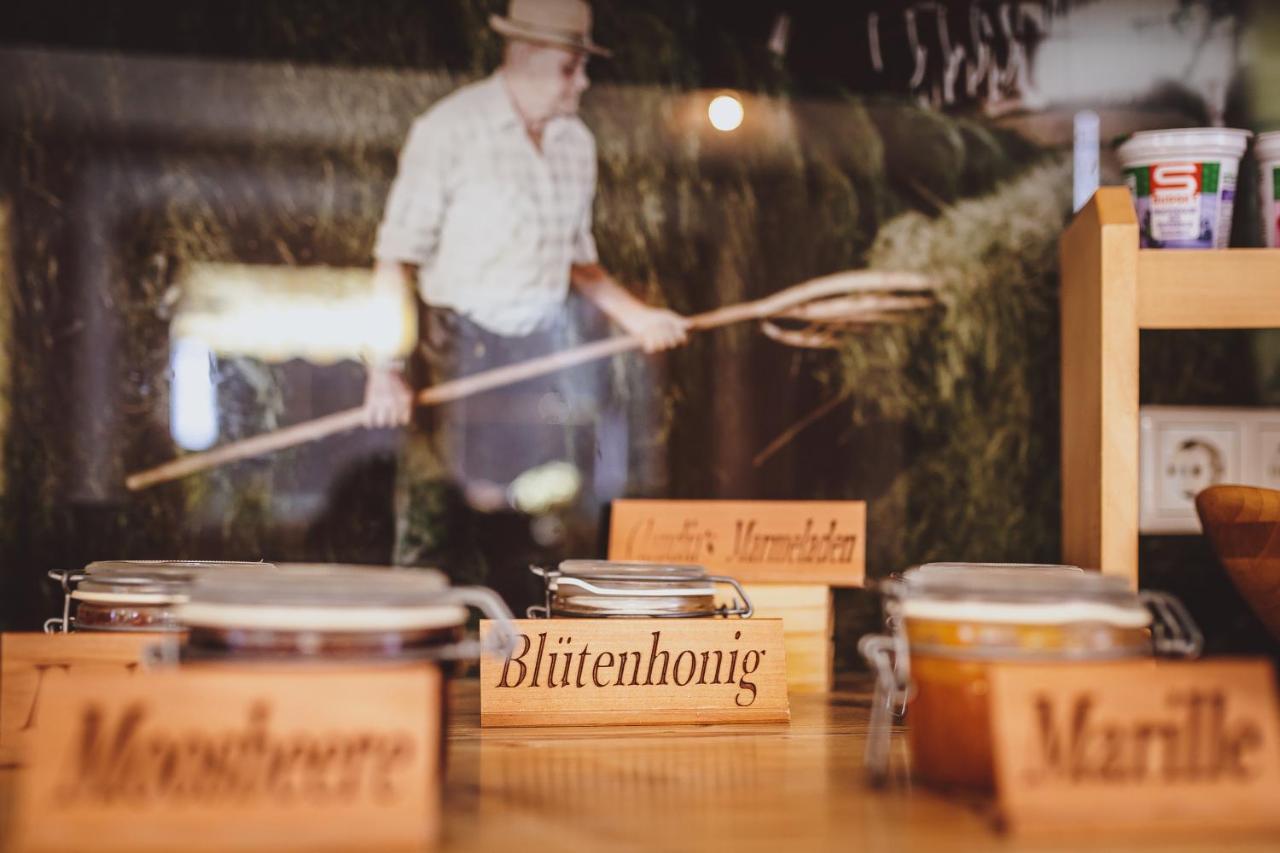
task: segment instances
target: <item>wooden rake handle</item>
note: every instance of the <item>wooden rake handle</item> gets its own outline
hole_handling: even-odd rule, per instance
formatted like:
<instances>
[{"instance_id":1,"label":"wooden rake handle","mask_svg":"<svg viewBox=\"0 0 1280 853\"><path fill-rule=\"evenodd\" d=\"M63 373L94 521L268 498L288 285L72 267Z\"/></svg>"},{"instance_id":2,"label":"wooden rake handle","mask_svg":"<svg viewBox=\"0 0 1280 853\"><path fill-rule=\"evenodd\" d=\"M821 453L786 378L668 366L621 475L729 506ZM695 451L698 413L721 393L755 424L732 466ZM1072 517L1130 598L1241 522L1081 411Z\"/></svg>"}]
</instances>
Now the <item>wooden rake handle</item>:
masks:
<instances>
[{"instance_id":1,"label":"wooden rake handle","mask_svg":"<svg viewBox=\"0 0 1280 853\"><path fill-rule=\"evenodd\" d=\"M129 491L137 491L236 461L257 457L365 426L364 407L355 407L205 451L189 454L163 464L129 475L125 482ZM922 275L901 272L849 271L811 280L756 301L727 306L688 318L690 330L701 331L771 316L820 299L860 292L868 293L887 290L925 292L934 286ZM415 406L433 406L640 348L641 340L629 335L597 341L559 352L456 379L423 389L415 397Z\"/></svg>"}]
</instances>

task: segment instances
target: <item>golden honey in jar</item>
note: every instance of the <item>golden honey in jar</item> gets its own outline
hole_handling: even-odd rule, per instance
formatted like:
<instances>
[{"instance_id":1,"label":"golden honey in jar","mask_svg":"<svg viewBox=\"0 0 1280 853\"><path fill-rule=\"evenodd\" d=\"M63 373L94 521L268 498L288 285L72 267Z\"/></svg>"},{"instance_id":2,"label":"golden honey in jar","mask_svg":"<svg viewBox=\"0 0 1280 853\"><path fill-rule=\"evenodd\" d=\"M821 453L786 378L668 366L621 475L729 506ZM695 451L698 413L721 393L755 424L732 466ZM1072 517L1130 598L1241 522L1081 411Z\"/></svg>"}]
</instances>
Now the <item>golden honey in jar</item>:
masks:
<instances>
[{"instance_id":1,"label":"golden honey in jar","mask_svg":"<svg viewBox=\"0 0 1280 853\"><path fill-rule=\"evenodd\" d=\"M270 564L222 561L143 561L118 560L92 562L81 571L52 571L50 577L60 582L64 595L63 616L45 622L46 631L174 633L182 630L176 616L176 609L185 599L188 588L196 577L203 573L234 570L265 571L275 568Z\"/></svg>"},{"instance_id":2,"label":"golden honey in jar","mask_svg":"<svg viewBox=\"0 0 1280 853\"><path fill-rule=\"evenodd\" d=\"M738 616L747 618L754 612L748 597L740 584L732 577L709 575L704 567L695 565L593 560L568 560L553 569L532 567L532 571L544 580L545 604L529 607L529 617L584 618L688 618ZM733 588L733 599L727 604L717 604L716 589L719 584Z\"/></svg>"},{"instance_id":3,"label":"golden honey in jar","mask_svg":"<svg viewBox=\"0 0 1280 853\"><path fill-rule=\"evenodd\" d=\"M879 673L877 705L893 707L896 695L907 699L906 721L914 775L927 783L990 790L994 783L987 673L991 663L1032 662L1051 667L1073 662L1136 659L1156 654L1190 656L1199 652L1201 636L1177 601L1162 593L1132 591L1124 579L1093 572L1034 570L1019 566L956 566L906 571L887 593L897 635L864 640L863 649ZM887 720L881 711L878 730L871 739L887 737ZM897 660L888 664L878 652L887 648ZM869 747L869 757L884 751L874 744Z\"/></svg>"}]
</instances>

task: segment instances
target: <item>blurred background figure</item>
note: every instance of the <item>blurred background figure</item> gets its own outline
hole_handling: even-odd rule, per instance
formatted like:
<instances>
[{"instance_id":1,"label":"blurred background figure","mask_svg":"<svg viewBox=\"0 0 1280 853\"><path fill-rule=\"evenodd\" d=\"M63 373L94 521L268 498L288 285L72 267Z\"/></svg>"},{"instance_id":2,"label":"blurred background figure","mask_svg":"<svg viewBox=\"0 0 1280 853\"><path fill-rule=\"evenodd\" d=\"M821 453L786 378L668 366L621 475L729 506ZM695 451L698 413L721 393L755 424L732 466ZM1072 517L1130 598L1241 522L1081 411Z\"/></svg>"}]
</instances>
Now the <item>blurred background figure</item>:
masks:
<instances>
[{"instance_id":1,"label":"blurred background figure","mask_svg":"<svg viewBox=\"0 0 1280 853\"><path fill-rule=\"evenodd\" d=\"M441 566L460 578L494 584L519 606L527 562L552 555L560 537L553 520L531 517L575 501L590 476L596 448L591 433L601 369L591 366L531 381L414 414L413 389L550 354L570 344L567 299L573 287L651 352L679 345L685 338L685 319L637 300L600 265L591 226L597 171L595 139L577 114L582 93L588 88L587 58L610 55L591 40L591 7L579 0L512 0L508 16L492 15L490 25L507 40L501 67L491 76L457 90L416 119L404 146L375 247L378 288L415 290L419 306L419 343L408 362L371 365L365 395L368 424L377 428L412 424L397 476L396 564Z\"/></svg>"}]
</instances>

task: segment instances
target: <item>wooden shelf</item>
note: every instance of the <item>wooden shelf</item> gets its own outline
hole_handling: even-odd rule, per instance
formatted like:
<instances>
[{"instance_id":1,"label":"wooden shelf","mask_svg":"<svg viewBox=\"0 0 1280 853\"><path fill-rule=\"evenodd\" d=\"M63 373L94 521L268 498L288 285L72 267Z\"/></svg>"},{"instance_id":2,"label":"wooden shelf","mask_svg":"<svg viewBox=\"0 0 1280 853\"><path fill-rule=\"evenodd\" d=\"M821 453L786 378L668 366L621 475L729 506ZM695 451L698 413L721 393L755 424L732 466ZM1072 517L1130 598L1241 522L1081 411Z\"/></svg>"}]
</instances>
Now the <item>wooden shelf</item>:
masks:
<instances>
[{"instance_id":1,"label":"wooden shelf","mask_svg":"<svg viewBox=\"0 0 1280 853\"><path fill-rule=\"evenodd\" d=\"M1265 328L1280 327L1280 249L1237 249L1229 250L1138 250L1138 323L1142 329Z\"/></svg>"},{"instance_id":2,"label":"wooden shelf","mask_svg":"<svg viewBox=\"0 0 1280 853\"><path fill-rule=\"evenodd\" d=\"M1061 292L1063 561L1126 576L1136 587L1138 567L1139 485L1138 386L1140 329L1208 329L1280 327L1280 250L1139 250L1138 226L1129 192L1125 187L1102 187L1068 227L1060 242Z\"/></svg>"}]
</instances>

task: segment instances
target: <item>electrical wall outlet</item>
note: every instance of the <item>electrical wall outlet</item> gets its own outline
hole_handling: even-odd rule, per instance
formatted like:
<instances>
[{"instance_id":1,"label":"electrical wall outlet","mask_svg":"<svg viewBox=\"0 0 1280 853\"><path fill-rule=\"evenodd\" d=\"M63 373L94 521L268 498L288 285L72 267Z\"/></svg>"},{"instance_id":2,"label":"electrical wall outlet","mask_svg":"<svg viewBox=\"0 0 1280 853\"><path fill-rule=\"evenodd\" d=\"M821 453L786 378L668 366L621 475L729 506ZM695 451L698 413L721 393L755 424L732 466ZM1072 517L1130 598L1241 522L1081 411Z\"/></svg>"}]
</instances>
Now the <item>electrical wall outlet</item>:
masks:
<instances>
[{"instance_id":1,"label":"electrical wall outlet","mask_svg":"<svg viewBox=\"0 0 1280 853\"><path fill-rule=\"evenodd\" d=\"M1257 484L1272 489L1280 489L1280 420L1269 419L1259 424L1256 455L1260 468L1260 476Z\"/></svg>"},{"instance_id":2,"label":"electrical wall outlet","mask_svg":"<svg viewBox=\"0 0 1280 853\"><path fill-rule=\"evenodd\" d=\"M1147 406L1140 409L1140 532L1150 534L1194 534L1202 532L1193 501L1198 493L1209 486L1225 483L1263 486L1280 489L1280 411L1259 409Z\"/></svg>"}]
</instances>

